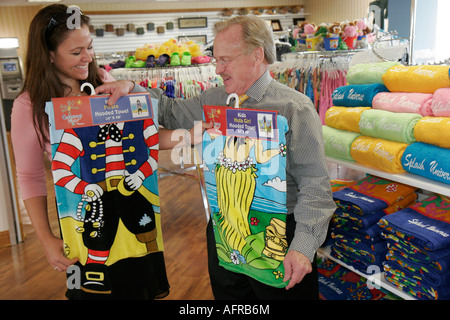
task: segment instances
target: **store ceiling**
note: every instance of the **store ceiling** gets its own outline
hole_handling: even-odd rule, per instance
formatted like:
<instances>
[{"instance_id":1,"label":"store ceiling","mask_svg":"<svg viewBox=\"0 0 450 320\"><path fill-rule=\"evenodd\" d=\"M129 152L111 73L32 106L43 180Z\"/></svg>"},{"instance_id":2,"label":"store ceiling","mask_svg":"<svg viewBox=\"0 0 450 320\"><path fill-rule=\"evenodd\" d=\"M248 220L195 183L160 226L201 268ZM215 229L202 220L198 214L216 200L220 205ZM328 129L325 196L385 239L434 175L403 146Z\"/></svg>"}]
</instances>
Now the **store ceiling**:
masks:
<instances>
[{"instance_id":1,"label":"store ceiling","mask_svg":"<svg viewBox=\"0 0 450 320\"><path fill-rule=\"evenodd\" d=\"M0 6L16 6L39 5L44 5L50 3L45 1L37 2L28 2L28 0L0 0ZM123 3L123 1L117 0L63 0L57 3L69 5L73 4L94 3ZM148 2L178 2L182 1L184 2L195 1L199 0L132 0L131 2L135 3ZM211 1L221 1L219 0L208 0Z\"/></svg>"}]
</instances>

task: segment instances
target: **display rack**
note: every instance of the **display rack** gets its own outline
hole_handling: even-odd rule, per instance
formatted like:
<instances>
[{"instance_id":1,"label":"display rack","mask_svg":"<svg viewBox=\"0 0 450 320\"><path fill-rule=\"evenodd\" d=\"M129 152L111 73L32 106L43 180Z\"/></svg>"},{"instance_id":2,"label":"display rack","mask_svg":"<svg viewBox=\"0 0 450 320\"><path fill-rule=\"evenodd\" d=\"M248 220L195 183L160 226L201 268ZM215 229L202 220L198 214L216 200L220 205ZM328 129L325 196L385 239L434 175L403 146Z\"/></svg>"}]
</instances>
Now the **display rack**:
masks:
<instances>
[{"instance_id":1,"label":"display rack","mask_svg":"<svg viewBox=\"0 0 450 320\"><path fill-rule=\"evenodd\" d=\"M352 161L338 159L330 157L326 157L328 164L333 164L357 171L363 172L393 181L416 187L425 193L428 192L436 193L447 196L450 196L450 185L428 179L421 176L409 173L391 173ZM331 255L329 246L319 248L318 253L336 262L354 272L364 277L370 282L383 288L406 300L416 300L415 298L399 289L385 280L383 272L372 275L365 274L359 271L336 258Z\"/></svg>"},{"instance_id":2,"label":"display rack","mask_svg":"<svg viewBox=\"0 0 450 320\"><path fill-rule=\"evenodd\" d=\"M332 164L341 165L347 168L367 173L386 179L394 181L419 188L420 189L447 196L450 196L450 185L436 181L431 180L427 178L417 175L409 173L391 173L371 167L355 162L327 157L327 162Z\"/></svg>"}]
</instances>

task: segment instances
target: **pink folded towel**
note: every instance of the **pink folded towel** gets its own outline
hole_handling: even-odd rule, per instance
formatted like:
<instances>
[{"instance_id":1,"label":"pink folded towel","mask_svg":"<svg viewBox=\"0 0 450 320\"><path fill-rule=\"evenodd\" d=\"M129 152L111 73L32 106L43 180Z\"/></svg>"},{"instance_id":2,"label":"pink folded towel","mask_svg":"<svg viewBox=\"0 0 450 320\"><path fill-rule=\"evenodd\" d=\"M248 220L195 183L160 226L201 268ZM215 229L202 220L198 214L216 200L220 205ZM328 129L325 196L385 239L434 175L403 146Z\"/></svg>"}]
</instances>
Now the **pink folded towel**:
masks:
<instances>
[{"instance_id":1,"label":"pink folded towel","mask_svg":"<svg viewBox=\"0 0 450 320\"><path fill-rule=\"evenodd\" d=\"M382 92L375 95L372 102L372 109L378 109L400 113L415 113L420 114L423 116L431 116L430 104L433 94L427 93L420 93L398 92Z\"/></svg>"},{"instance_id":2,"label":"pink folded towel","mask_svg":"<svg viewBox=\"0 0 450 320\"><path fill-rule=\"evenodd\" d=\"M450 88L448 87L446 88L441 88L436 90L431 101L430 102L430 108L433 116L444 117L450 117Z\"/></svg>"}]
</instances>

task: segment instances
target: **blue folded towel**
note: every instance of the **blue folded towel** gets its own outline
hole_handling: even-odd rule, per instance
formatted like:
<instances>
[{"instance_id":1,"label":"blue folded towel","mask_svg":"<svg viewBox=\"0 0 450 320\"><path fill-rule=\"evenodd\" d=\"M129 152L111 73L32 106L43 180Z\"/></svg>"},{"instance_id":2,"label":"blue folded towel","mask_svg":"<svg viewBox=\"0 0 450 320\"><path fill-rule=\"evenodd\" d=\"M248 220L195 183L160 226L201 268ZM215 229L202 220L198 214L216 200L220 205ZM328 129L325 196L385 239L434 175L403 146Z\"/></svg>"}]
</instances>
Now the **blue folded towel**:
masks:
<instances>
[{"instance_id":1,"label":"blue folded towel","mask_svg":"<svg viewBox=\"0 0 450 320\"><path fill-rule=\"evenodd\" d=\"M420 300L446 300L450 298L450 285L433 286L426 281L421 281L415 278L411 278L396 266L391 263L387 261L383 265L385 273L384 275L386 280L394 284L401 290L410 294L414 296Z\"/></svg>"},{"instance_id":2,"label":"blue folded towel","mask_svg":"<svg viewBox=\"0 0 450 320\"><path fill-rule=\"evenodd\" d=\"M341 246L333 245L331 249L330 255L334 257L353 267L357 270L365 274L371 274L375 272L377 273L382 272L382 265L385 260L386 251L374 254L368 255L360 255L353 252L347 250ZM374 266L379 266L378 271L380 272L376 272L377 270Z\"/></svg>"},{"instance_id":3,"label":"blue folded towel","mask_svg":"<svg viewBox=\"0 0 450 320\"><path fill-rule=\"evenodd\" d=\"M370 213L363 215L356 214L351 212L348 212L338 208L334 213L348 220L349 224L353 225L357 228L366 228L371 226L377 223L380 219L382 217L386 215L386 213L382 210L375 212Z\"/></svg>"},{"instance_id":4,"label":"blue folded towel","mask_svg":"<svg viewBox=\"0 0 450 320\"><path fill-rule=\"evenodd\" d=\"M435 181L438 181L443 183L450 184L450 149L444 148L421 142L416 142L409 145L405 150L402 156L401 161L402 166L405 171L425 177Z\"/></svg>"},{"instance_id":5,"label":"blue folded towel","mask_svg":"<svg viewBox=\"0 0 450 320\"><path fill-rule=\"evenodd\" d=\"M383 200L362 193L350 188L344 188L344 189L337 191L333 193L333 198L338 206L345 210L349 212L353 211L362 213L362 215L368 214L380 211L388 207L388 204ZM344 208L345 206L349 206L348 208Z\"/></svg>"},{"instance_id":6,"label":"blue folded towel","mask_svg":"<svg viewBox=\"0 0 450 320\"><path fill-rule=\"evenodd\" d=\"M394 251L396 254L396 256L401 256L403 260L407 261L421 265L426 265L433 269L439 273L448 272L450 269L450 250L447 248L436 250L426 250L415 245L407 241L401 239L392 234L382 233L382 238L387 239L387 244L388 250Z\"/></svg>"},{"instance_id":7,"label":"blue folded towel","mask_svg":"<svg viewBox=\"0 0 450 320\"><path fill-rule=\"evenodd\" d=\"M362 84L342 86L335 89L332 95L332 101L334 106L351 107L372 107L372 101L375 95L381 92L390 92L385 86L381 84L376 83L374 84Z\"/></svg>"},{"instance_id":8,"label":"blue folded towel","mask_svg":"<svg viewBox=\"0 0 450 320\"><path fill-rule=\"evenodd\" d=\"M405 259L397 250L389 250L386 254L386 260L390 262L396 268L404 272L406 277L413 278L421 281L425 281L432 286L437 286L446 285L450 284L450 272L438 272L431 266L427 264L419 263L413 261L409 259Z\"/></svg>"},{"instance_id":9,"label":"blue folded towel","mask_svg":"<svg viewBox=\"0 0 450 320\"><path fill-rule=\"evenodd\" d=\"M401 233L404 235L404 239L428 250L436 250L446 248L450 246L450 224L446 222L431 218L420 213L410 207L404 209L386 216L380 219L379 225L388 231L396 234Z\"/></svg>"}]
</instances>

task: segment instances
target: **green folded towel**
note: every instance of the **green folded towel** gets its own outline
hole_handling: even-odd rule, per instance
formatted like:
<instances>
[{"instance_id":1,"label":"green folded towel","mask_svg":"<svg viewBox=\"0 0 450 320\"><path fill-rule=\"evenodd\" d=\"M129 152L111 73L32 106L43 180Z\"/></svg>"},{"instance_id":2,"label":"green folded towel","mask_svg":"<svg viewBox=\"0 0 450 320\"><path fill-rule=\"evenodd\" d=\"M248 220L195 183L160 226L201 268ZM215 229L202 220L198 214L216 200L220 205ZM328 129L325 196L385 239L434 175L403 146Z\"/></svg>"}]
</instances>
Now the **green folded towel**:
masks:
<instances>
[{"instance_id":1,"label":"green folded towel","mask_svg":"<svg viewBox=\"0 0 450 320\"><path fill-rule=\"evenodd\" d=\"M414 127L416 124L422 117L421 115L413 113L398 113L376 109L370 109L362 112L360 116L359 127L361 134L372 137L410 144L416 141L414 134Z\"/></svg>"},{"instance_id":2,"label":"green folded towel","mask_svg":"<svg viewBox=\"0 0 450 320\"><path fill-rule=\"evenodd\" d=\"M355 139L362 135L361 134L345 130L333 128L325 125L323 125L322 128L324 140L325 151L326 155L335 158L346 160L353 161L353 159L350 154L351 152L351 146Z\"/></svg>"}]
</instances>

